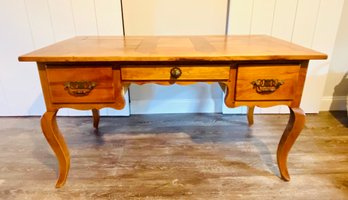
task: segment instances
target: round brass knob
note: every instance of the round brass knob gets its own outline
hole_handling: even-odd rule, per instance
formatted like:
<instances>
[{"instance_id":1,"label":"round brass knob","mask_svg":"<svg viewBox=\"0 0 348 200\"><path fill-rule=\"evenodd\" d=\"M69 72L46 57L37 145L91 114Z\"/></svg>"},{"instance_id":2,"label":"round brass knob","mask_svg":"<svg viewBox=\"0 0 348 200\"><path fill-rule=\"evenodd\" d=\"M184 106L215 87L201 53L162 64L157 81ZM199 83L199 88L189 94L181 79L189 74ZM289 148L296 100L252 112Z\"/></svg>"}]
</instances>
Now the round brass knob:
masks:
<instances>
[{"instance_id":1,"label":"round brass knob","mask_svg":"<svg viewBox=\"0 0 348 200\"><path fill-rule=\"evenodd\" d=\"M171 69L170 73L172 78L179 78L181 76L182 72L180 68L176 67L175 67Z\"/></svg>"}]
</instances>

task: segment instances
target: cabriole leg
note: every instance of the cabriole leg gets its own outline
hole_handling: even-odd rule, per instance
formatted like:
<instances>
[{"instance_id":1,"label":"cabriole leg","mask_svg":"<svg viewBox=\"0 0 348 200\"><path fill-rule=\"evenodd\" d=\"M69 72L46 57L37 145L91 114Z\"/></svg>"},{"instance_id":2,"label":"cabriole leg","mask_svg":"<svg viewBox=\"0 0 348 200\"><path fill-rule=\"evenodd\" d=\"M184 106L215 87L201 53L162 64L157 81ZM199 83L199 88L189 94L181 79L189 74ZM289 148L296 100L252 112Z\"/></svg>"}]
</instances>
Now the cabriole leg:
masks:
<instances>
[{"instance_id":1,"label":"cabriole leg","mask_svg":"<svg viewBox=\"0 0 348 200\"><path fill-rule=\"evenodd\" d=\"M293 108L289 107L290 111L290 116L286 129L285 129L278 146L277 155L277 159L278 165L282 179L283 179L289 182L290 178L287 167L287 160L288 154L304 126L305 122L305 115L304 111L300 108Z\"/></svg>"},{"instance_id":2,"label":"cabriole leg","mask_svg":"<svg viewBox=\"0 0 348 200\"><path fill-rule=\"evenodd\" d=\"M58 128L56 120L56 114L58 110L54 111L48 111L42 116L41 121L41 127L47 141L56 155L59 165L59 174L58 179L56 183L56 187L59 188L65 184L69 170L70 166L70 157L68 149L63 137Z\"/></svg>"}]
</instances>

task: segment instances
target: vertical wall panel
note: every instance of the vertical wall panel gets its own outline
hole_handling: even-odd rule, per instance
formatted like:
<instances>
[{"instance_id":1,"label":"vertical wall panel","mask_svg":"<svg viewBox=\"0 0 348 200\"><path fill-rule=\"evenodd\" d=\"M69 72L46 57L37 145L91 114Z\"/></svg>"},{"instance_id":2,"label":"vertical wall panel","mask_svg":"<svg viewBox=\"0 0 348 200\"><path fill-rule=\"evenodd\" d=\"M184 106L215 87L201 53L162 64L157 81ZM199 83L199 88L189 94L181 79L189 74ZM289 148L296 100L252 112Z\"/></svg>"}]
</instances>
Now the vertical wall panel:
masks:
<instances>
[{"instance_id":1,"label":"vertical wall panel","mask_svg":"<svg viewBox=\"0 0 348 200\"><path fill-rule=\"evenodd\" d=\"M329 57L332 50L343 3L343 0L330 1L328 0L311 0L301 1L295 0L291 1L287 0L278 0L274 1L262 0L254 0L253 3L251 29L251 34L270 34L276 37L290 41L311 48L328 53ZM304 92L302 100L302 106L306 112L318 112L319 104L327 73L329 60L325 61L312 61L309 68ZM230 29L229 33L233 33L231 28L238 25L238 20L233 20L233 17L248 21L249 13L245 11L242 12L242 7L248 11L251 1L245 1L231 0ZM288 109L281 107L271 107L273 108L260 110L258 111L264 113L273 112L288 112ZM222 112L227 113L245 112L247 109L227 109L224 107ZM232 6L236 6L237 11L234 11ZM239 11L241 16L235 16ZM244 33L246 29L244 25Z\"/></svg>"},{"instance_id":2,"label":"vertical wall panel","mask_svg":"<svg viewBox=\"0 0 348 200\"><path fill-rule=\"evenodd\" d=\"M298 1L297 11L292 38L292 42L302 45L306 47L310 48L312 47L313 39L318 20L317 20L319 13L320 4L321 0L307 0L305 1ZM302 98L301 107L307 112L319 112L315 110L316 107L314 102L319 101L321 93L319 88L315 85L319 84L316 82L317 78L316 79L317 75L313 72L313 68L318 67L312 64L318 61L311 61L308 69L306 81ZM312 88L316 88L315 90Z\"/></svg>"},{"instance_id":3,"label":"vertical wall panel","mask_svg":"<svg viewBox=\"0 0 348 200\"><path fill-rule=\"evenodd\" d=\"M94 0L71 0L72 2L72 7L73 11L74 21L76 32L77 35L98 35L98 33L96 15L94 3Z\"/></svg>"},{"instance_id":4,"label":"vertical wall panel","mask_svg":"<svg viewBox=\"0 0 348 200\"><path fill-rule=\"evenodd\" d=\"M312 47L317 50L325 52L331 56L333 48L334 47L335 37L336 36L340 20L342 8L343 8L344 0L321 0L321 3L317 19L317 23L313 40ZM334 28L328 28L332 26Z\"/></svg>"},{"instance_id":5,"label":"vertical wall panel","mask_svg":"<svg viewBox=\"0 0 348 200\"><path fill-rule=\"evenodd\" d=\"M121 9L120 0L95 0L95 6L97 23L99 34L100 35L121 35L123 34L122 21Z\"/></svg>"},{"instance_id":6,"label":"vertical wall panel","mask_svg":"<svg viewBox=\"0 0 348 200\"><path fill-rule=\"evenodd\" d=\"M254 0L253 8L253 12L251 26L251 34L266 34L270 35L271 33L273 22L274 11L275 5L276 0Z\"/></svg>"},{"instance_id":7,"label":"vertical wall panel","mask_svg":"<svg viewBox=\"0 0 348 200\"><path fill-rule=\"evenodd\" d=\"M81 0L18 0L16 1L0 1L0 24L2 28L0 32L0 115L4 116L15 115L41 115L45 110L44 102L37 70L35 63L18 63L18 56L33 50L64 39L80 34L97 35L97 18L95 10L99 10L98 18L101 25L99 25L102 33L113 34L122 33L121 20L119 0L109 1L97 1L95 8L94 0L89 1ZM79 115L90 114L90 111L83 112L67 109L61 109L59 114L64 115ZM129 113L128 107L121 111L112 111L102 110L102 114L116 114L125 115ZM107 19L110 15L111 19ZM110 25L110 29L106 28ZM105 7L110 6L110 8Z\"/></svg>"},{"instance_id":8,"label":"vertical wall panel","mask_svg":"<svg viewBox=\"0 0 348 200\"><path fill-rule=\"evenodd\" d=\"M254 0L231 0L230 3L229 23L228 28L228 33L233 35L242 34L248 34L250 33L251 23L253 8L253 4Z\"/></svg>"},{"instance_id":9,"label":"vertical wall panel","mask_svg":"<svg viewBox=\"0 0 348 200\"><path fill-rule=\"evenodd\" d=\"M297 12L294 27L292 39L292 42L309 47L311 47L315 29L317 22L317 18L320 4L320 0L307 0L305 1L298 1Z\"/></svg>"},{"instance_id":10,"label":"vertical wall panel","mask_svg":"<svg viewBox=\"0 0 348 200\"><path fill-rule=\"evenodd\" d=\"M54 38L49 7L47 0L25 0L27 9L27 14L29 21L33 40L35 49L41 48L50 44L54 42ZM26 74L26 80L30 81L31 83L30 93L26 95L26 101L31 102L31 106L29 110L29 115L37 115L44 112L45 110L44 102L38 75L37 68L35 67L29 67L31 73ZM21 67L21 65L18 66Z\"/></svg>"},{"instance_id":11,"label":"vertical wall panel","mask_svg":"<svg viewBox=\"0 0 348 200\"><path fill-rule=\"evenodd\" d=\"M156 0L124 0L123 3L125 26L125 29L126 35L154 35L156 30L154 27L156 21L155 16Z\"/></svg>"},{"instance_id":12,"label":"vertical wall panel","mask_svg":"<svg viewBox=\"0 0 348 200\"><path fill-rule=\"evenodd\" d=\"M53 42L54 40L52 27L51 18L48 5L47 0L25 0L31 29L33 39L35 48L40 48L45 46Z\"/></svg>"},{"instance_id":13,"label":"vertical wall panel","mask_svg":"<svg viewBox=\"0 0 348 200\"><path fill-rule=\"evenodd\" d=\"M312 41L311 47L319 51L324 52L328 54L328 60L318 61L312 61L310 66L305 87L304 92L303 100L301 106L306 108L305 112L318 112L320 105L320 100L323 95L325 86L326 79L329 69L329 65L338 28L342 9L344 1L342 0L321 0L319 11L317 17L317 21ZM313 88L317 88L314 91Z\"/></svg>"},{"instance_id":14,"label":"vertical wall panel","mask_svg":"<svg viewBox=\"0 0 348 200\"><path fill-rule=\"evenodd\" d=\"M277 0L276 3L274 14L274 19L272 29L272 36L283 39L289 41L291 41L293 31L297 8L298 0Z\"/></svg>"},{"instance_id":15,"label":"vertical wall panel","mask_svg":"<svg viewBox=\"0 0 348 200\"><path fill-rule=\"evenodd\" d=\"M174 0L129 0L123 1L124 9L125 25L126 35L182 35L193 34L197 35L212 34L223 34L225 30L226 15L227 7L226 9L227 1L225 0Z\"/></svg>"},{"instance_id":16,"label":"vertical wall panel","mask_svg":"<svg viewBox=\"0 0 348 200\"><path fill-rule=\"evenodd\" d=\"M157 25L156 30L156 34L163 34L167 35L174 34L184 35L191 34L199 35L214 34L223 34L225 30L226 15L227 9L226 10L227 1L225 0L175 0L176 1L168 0L157 0L156 9L154 18Z\"/></svg>"},{"instance_id":17,"label":"vertical wall panel","mask_svg":"<svg viewBox=\"0 0 348 200\"><path fill-rule=\"evenodd\" d=\"M34 46L27 14L27 8L24 0L19 1L0 1L0 18L1 30L7 30L0 32L0 75L2 87L4 94L0 94L6 97L6 105L1 105L0 112L1 114L10 115L29 115L33 103L36 100L33 94L40 90L35 66L33 63L27 63L23 65L18 65L17 56L30 50L34 49Z\"/></svg>"},{"instance_id":18,"label":"vertical wall panel","mask_svg":"<svg viewBox=\"0 0 348 200\"><path fill-rule=\"evenodd\" d=\"M59 41L72 37L76 34L75 31L74 21L71 3L71 0L48 0L48 3L50 11L53 30L53 34L55 39L55 41Z\"/></svg>"},{"instance_id":19,"label":"vertical wall panel","mask_svg":"<svg viewBox=\"0 0 348 200\"><path fill-rule=\"evenodd\" d=\"M331 109L336 110L348 110L348 58L347 54L348 50L348 38L347 40L348 32L348 1L344 1L344 5L342 9L342 14L336 39L333 52L331 57L330 68L327 79L325 84L325 88L324 95L321 102L320 110L326 111Z\"/></svg>"}]
</instances>

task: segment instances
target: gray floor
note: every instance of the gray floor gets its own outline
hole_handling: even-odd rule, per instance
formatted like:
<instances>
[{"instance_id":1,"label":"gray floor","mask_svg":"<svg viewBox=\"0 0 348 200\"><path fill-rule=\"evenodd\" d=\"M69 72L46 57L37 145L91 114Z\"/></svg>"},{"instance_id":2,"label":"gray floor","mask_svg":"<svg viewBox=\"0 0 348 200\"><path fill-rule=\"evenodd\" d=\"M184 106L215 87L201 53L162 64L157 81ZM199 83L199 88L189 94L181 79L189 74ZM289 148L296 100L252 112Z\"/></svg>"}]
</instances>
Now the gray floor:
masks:
<instances>
[{"instance_id":1,"label":"gray floor","mask_svg":"<svg viewBox=\"0 0 348 200\"><path fill-rule=\"evenodd\" d=\"M60 189L54 188L57 171L57 162L40 129L40 121L39 117L17 118L0 117L0 199L206 199L348 199L348 119L346 113L342 112L326 113L316 115L308 115L305 128L290 153L288 166L292 180L286 183L280 179L276 163L275 153L280 137L288 119L288 115L255 115L255 126L248 127L245 115L196 114L150 115L138 115L127 117L101 118L99 133L92 128L92 119L87 117L65 117L57 118L60 128L67 141L71 155L71 169L66 185Z\"/></svg>"}]
</instances>

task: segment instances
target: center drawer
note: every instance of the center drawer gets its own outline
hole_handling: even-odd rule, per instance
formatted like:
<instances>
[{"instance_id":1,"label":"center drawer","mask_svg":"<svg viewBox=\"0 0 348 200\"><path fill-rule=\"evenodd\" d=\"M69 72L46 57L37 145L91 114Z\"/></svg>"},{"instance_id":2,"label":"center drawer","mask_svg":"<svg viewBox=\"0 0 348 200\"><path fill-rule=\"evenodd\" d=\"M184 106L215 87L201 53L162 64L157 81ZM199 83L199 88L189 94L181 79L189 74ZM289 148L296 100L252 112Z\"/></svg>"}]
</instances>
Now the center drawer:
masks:
<instances>
[{"instance_id":1,"label":"center drawer","mask_svg":"<svg viewBox=\"0 0 348 200\"><path fill-rule=\"evenodd\" d=\"M47 66L46 69L47 76L50 94L51 99L52 103L100 103L113 102L115 97L114 84L113 85L114 80L112 68L111 66Z\"/></svg>"},{"instance_id":2,"label":"center drawer","mask_svg":"<svg viewBox=\"0 0 348 200\"><path fill-rule=\"evenodd\" d=\"M145 80L206 80L227 80L229 77L230 66L226 65L175 65L171 66L165 65L167 66L155 65L125 65L127 66L122 66L121 70L122 80L144 81Z\"/></svg>"}]
</instances>

